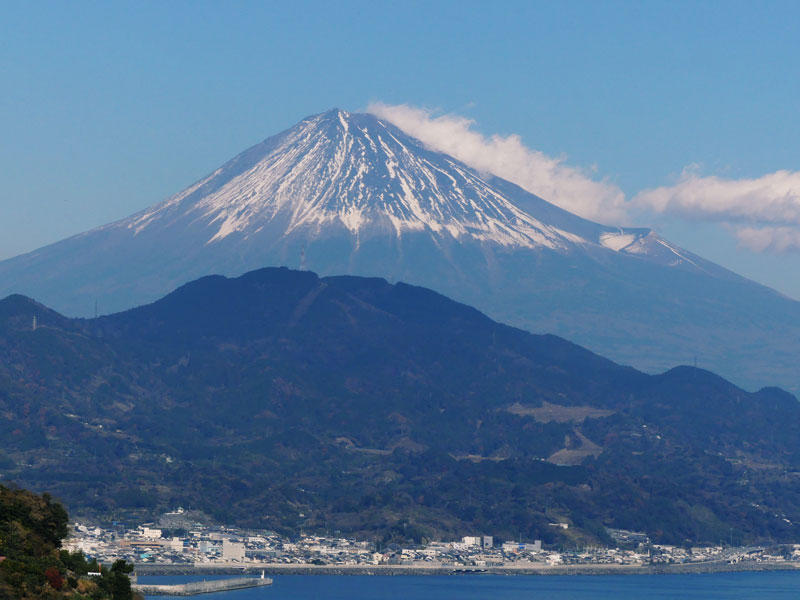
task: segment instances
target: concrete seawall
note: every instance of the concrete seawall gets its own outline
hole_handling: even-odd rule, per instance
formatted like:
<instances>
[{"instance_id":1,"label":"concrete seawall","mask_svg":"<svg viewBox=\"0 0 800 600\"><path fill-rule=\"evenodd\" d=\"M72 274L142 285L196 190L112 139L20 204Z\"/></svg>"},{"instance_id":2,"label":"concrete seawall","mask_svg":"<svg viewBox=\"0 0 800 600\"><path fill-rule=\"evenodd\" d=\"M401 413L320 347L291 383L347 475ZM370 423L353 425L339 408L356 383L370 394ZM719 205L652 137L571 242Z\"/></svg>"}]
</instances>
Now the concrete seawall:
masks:
<instances>
[{"instance_id":1,"label":"concrete seawall","mask_svg":"<svg viewBox=\"0 0 800 600\"><path fill-rule=\"evenodd\" d=\"M172 585L159 585L137 584L132 585L132 590L145 595L160 595L187 596L264 586L273 584L271 578L243 578L239 577L227 579L192 582Z\"/></svg>"},{"instance_id":2,"label":"concrete seawall","mask_svg":"<svg viewBox=\"0 0 800 600\"><path fill-rule=\"evenodd\" d=\"M709 561L696 563L641 565L594 564L552 565L544 563L521 563L498 566L472 567L460 565L321 565L258 563L247 566L219 565L205 564L201 565L147 564L137 565L137 573L144 575L167 575L228 574L264 571L270 575L289 574L312 575L454 575L473 573L504 575L595 575L709 573L755 571L800 570L800 562L765 562L745 561L734 563Z\"/></svg>"}]
</instances>

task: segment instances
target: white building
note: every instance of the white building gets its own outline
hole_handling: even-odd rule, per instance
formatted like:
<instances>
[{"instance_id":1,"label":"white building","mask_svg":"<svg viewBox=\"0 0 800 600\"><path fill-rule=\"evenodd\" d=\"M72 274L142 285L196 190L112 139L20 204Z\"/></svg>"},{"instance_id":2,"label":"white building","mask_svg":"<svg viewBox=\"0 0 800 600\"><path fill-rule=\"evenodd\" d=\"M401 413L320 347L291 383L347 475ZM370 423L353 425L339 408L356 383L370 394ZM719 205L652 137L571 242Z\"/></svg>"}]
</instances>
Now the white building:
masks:
<instances>
[{"instance_id":1,"label":"white building","mask_svg":"<svg viewBox=\"0 0 800 600\"><path fill-rule=\"evenodd\" d=\"M541 540L534 540L534 544L525 544L523 548L527 551L540 552L542 549L542 544Z\"/></svg>"},{"instance_id":2,"label":"white building","mask_svg":"<svg viewBox=\"0 0 800 600\"><path fill-rule=\"evenodd\" d=\"M548 558L546 559L548 564L553 565L562 564L563 560L561 555L558 553L552 553L546 557Z\"/></svg>"},{"instance_id":3,"label":"white building","mask_svg":"<svg viewBox=\"0 0 800 600\"><path fill-rule=\"evenodd\" d=\"M243 562L245 558L245 545L241 543L232 542L224 538L222 546L222 557L224 561L232 561Z\"/></svg>"},{"instance_id":4,"label":"white building","mask_svg":"<svg viewBox=\"0 0 800 600\"><path fill-rule=\"evenodd\" d=\"M465 546L470 547L475 547L473 546L481 547L481 537L477 536L466 536L462 538L462 542Z\"/></svg>"},{"instance_id":5,"label":"white building","mask_svg":"<svg viewBox=\"0 0 800 600\"><path fill-rule=\"evenodd\" d=\"M182 539L178 537L173 537L168 544L169 548L173 551L178 552L182 552L184 548L184 544Z\"/></svg>"},{"instance_id":6,"label":"white building","mask_svg":"<svg viewBox=\"0 0 800 600\"><path fill-rule=\"evenodd\" d=\"M157 539L161 538L162 534L162 530L157 528L152 528L145 526L141 526L141 537L148 539Z\"/></svg>"},{"instance_id":7,"label":"white building","mask_svg":"<svg viewBox=\"0 0 800 600\"><path fill-rule=\"evenodd\" d=\"M519 542L515 542L511 541L512 542L504 542L501 547L504 553L515 553L520 551L522 546Z\"/></svg>"},{"instance_id":8,"label":"white building","mask_svg":"<svg viewBox=\"0 0 800 600\"><path fill-rule=\"evenodd\" d=\"M502 546L502 551L506 553L533 552L537 552L541 551L541 540L534 540L534 544L518 542L504 542Z\"/></svg>"}]
</instances>

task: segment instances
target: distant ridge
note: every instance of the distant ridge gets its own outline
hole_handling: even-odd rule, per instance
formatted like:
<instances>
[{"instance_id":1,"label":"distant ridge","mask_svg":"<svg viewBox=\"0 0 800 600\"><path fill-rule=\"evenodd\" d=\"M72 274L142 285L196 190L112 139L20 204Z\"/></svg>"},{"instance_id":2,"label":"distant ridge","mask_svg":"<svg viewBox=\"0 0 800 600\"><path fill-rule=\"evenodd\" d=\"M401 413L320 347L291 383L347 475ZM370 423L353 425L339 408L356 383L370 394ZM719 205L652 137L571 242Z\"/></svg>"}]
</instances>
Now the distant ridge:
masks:
<instances>
[{"instance_id":1,"label":"distant ridge","mask_svg":"<svg viewBox=\"0 0 800 600\"><path fill-rule=\"evenodd\" d=\"M498 177L476 172L451 157L427 149L422 143L372 115L333 110L311 117L249 149L178 194L135 215L0 263L0 294L20 293L35 297L67 315L93 316L96 300L103 314L153 301L182 283L213 273L234 276L263 266L301 266L327 275L348 274L385 277L430 287L485 311L493 317L532 331L557 333L625 363L655 372L695 360L753 390L772 383L800 391L800 380L794 359L800 352L800 304L680 248L648 229L605 226L582 219Z\"/></svg>"}]
</instances>

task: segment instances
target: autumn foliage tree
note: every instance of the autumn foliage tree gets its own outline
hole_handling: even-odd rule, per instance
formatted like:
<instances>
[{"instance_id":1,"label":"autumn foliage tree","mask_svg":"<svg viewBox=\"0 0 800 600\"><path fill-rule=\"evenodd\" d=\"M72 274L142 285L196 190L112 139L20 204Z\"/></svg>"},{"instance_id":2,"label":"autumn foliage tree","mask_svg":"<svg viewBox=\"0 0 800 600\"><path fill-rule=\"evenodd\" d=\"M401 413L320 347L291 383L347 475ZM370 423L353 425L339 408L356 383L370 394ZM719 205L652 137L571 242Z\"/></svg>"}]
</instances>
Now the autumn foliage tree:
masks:
<instances>
[{"instance_id":1,"label":"autumn foliage tree","mask_svg":"<svg viewBox=\"0 0 800 600\"><path fill-rule=\"evenodd\" d=\"M5 600L54 600L58 599L81 600L134 600L128 576L133 567L123 561L116 561L110 569L87 560L81 552L71 552L61 549L61 544L67 533L68 516L64 508L47 494L39 495L20 489L13 489L0 485L0 599ZM89 569L101 572L101 576L87 579Z\"/></svg>"}]
</instances>

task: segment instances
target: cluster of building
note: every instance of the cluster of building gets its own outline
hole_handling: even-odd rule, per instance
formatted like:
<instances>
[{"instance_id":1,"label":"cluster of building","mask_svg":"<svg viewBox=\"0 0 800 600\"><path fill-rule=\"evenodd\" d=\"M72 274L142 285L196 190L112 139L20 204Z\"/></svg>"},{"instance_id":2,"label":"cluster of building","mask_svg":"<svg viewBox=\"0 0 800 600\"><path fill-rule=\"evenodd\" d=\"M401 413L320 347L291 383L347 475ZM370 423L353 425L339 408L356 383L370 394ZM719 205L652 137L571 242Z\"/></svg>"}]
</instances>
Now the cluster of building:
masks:
<instances>
[{"instance_id":1,"label":"cluster of building","mask_svg":"<svg viewBox=\"0 0 800 600\"><path fill-rule=\"evenodd\" d=\"M137 564L148 563L205 566L319 565L350 566L396 565L426 567L513 567L587 564L608 565L634 565L715 562L776 562L789 560L800 561L800 545L784 547L780 554L756 547L712 547L690 548L652 544L644 533L610 530L612 537L624 547L611 548L601 547L570 551L543 548L540 540L529 543L510 541L496 543L492 536L467 536L458 541L434 542L419 546L400 546L393 544L378 548L374 543L349 538L305 535L290 539L271 532L199 525L171 531L150 524L128 529L118 527L110 529L75 523L66 544L69 549L80 550L101 562L110 562L120 558Z\"/></svg>"}]
</instances>

